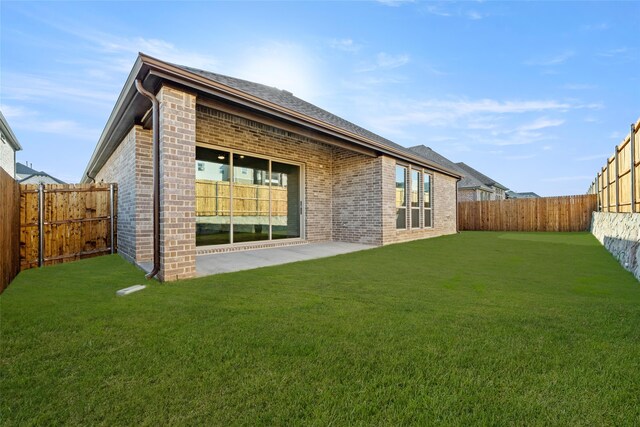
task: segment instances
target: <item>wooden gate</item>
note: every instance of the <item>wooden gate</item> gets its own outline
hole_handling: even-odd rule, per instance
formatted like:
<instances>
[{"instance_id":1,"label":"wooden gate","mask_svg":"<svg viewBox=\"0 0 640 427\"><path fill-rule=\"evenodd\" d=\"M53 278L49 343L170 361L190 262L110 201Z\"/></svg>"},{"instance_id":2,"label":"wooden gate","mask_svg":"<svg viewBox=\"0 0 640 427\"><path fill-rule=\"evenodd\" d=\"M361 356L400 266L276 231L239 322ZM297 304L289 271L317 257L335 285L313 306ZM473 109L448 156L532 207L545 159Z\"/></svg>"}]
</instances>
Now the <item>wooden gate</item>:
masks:
<instances>
[{"instance_id":1,"label":"wooden gate","mask_svg":"<svg viewBox=\"0 0 640 427\"><path fill-rule=\"evenodd\" d=\"M101 184L61 184L41 185L33 184L21 185L20 198L20 270L54 264L116 252L117 243L117 188L115 184Z\"/></svg>"}]
</instances>

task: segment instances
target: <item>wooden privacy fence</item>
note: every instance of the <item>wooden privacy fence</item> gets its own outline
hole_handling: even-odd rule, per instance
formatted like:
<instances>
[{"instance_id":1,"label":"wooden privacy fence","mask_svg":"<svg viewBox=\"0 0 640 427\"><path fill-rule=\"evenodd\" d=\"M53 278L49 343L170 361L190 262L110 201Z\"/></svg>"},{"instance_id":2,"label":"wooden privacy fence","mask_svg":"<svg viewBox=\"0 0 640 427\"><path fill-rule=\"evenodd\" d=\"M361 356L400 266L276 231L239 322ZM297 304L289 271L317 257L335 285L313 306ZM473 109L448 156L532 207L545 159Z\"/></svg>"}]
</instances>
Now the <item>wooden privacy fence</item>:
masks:
<instances>
[{"instance_id":1,"label":"wooden privacy fence","mask_svg":"<svg viewBox=\"0 0 640 427\"><path fill-rule=\"evenodd\" d=\"M458 202L458 220L459 230L496 231L584 231L589 229L593 212L597 205L596 195L588 194L589 195L504 200L463 202Z\"/></svg>"},{"instance_id":2,"label":"wooden privacy fence","mask_svg":"<svg viewBox=\"0 0 640 427\"><path fill-rule=\"evenodd\" d=\"M273 216L286 216L288 207L287 188L276 186L234 183L233 190L233 216L258 216L269 215L270 192L271 188L271 211ZM196 216L229 216L231 204L230 183L225 181L196 180Z\"/></svg>"},{"instance_id":3,"label":"wooden privacy fence","mask_svg":"<svg viewBox=\"0 0 640 427\"><path fill-rule=\"evenodd\" d=\"M606 164L598 174L589 189L588 194L597 194L599 210L607 212L640 212L640 120L631 126L631 131L619 145L615 147L613 156L607 159Z\"/></svg>"},{"instance_id":4,"label":"wooden privacy fence","mask_svg":"<svg viewBox=\"0 0 640 427\"><path fill-rule=\"evenodd\" d=\"M20 186L10 175L0 168L0 293L4 290L18 273L20 264L19 259L20 215Z\"/></svg>"},{"instance_id":5,"label":"wooden privacy fence","mask_svg":"<svg viewBox=\"0 0 640 427\"><path fill-rule=\"evenodd\" d=\"M117 239L116 233L117 227L117 188L115 184L99 184L63 184L41 185L32 184L20 186L20 270L39 266L50 265L115 252Z\"/></svg>"}]
</instances>

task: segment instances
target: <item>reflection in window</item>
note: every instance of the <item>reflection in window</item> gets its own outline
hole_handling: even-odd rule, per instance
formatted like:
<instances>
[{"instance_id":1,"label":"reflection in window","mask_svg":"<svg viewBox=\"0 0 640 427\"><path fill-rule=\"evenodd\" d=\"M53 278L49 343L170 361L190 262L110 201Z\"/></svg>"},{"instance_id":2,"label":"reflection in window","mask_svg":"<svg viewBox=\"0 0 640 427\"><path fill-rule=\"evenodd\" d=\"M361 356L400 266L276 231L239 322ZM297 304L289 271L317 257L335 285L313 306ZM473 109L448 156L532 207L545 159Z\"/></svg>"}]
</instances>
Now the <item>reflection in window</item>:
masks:
<instances>
[{"instance_id":1,"label":"reflection in window","mask_svg":"<svg viewBox=\"0 0 640 427\"><path fill-rule=\"evenodd\" d=\"M396 168L396 226L397 229L407 229L406 218L406 191L407 169L404 167L398 165Z\"/></svg>"},{"instance_id":2,"label":"reflection in window","mask_svg":"<svg viewBox=\"0 0 640 427\"><path fill-rule=\"evenodd\" d=\"M419 199L420 177L420 173L416 170L412 170L411 173L411 228L420 228L420 208L421 208Z\"/></svg>"},{"instance_id":3,"label":"reflection in window","mask_svg":"<svg viewBox=\"0 0 640 427\"><path fill-rule=\"evenodd\" d=\"M424 211L423 215L425 228L433 227L432 206L432 176L427 173L423 173L423 199Z\"/></svg>"},{"instance_id":4,"label":"reflection in window","mask_svg":"<svg viewBox=\"0 0 640 427\"><path fill-rule=\"evenodd\" d=\"M197 146L196 154L196 245L210 245L230 243L231 216L230 191L229 153L224 151L205 149Z\"/></svg>"},{"instance_id":5,"label":"reflection in window","mask_svg":"<svg viewBox=\"0 0 640 427\"><path fill-rule=\"evenodd\" d=\"M197 147L196 156L196 245L212 245L300 237L301 213L300 181L301 177L299 166L281 163L262 158L219 150Z\"/></svg>"},{"instance_id":6,"label":"reflection in window","mask_svg":"<svg viewBox=\"0 0 640 427\"><path fill-rule=\"evenodd\" d=\"M269 185L267 181L269 166L269 160L238 154L233 154L233 185L232 189L233 205L233 243L263 240L269 240Z\"/></svg>"}]
</instances>

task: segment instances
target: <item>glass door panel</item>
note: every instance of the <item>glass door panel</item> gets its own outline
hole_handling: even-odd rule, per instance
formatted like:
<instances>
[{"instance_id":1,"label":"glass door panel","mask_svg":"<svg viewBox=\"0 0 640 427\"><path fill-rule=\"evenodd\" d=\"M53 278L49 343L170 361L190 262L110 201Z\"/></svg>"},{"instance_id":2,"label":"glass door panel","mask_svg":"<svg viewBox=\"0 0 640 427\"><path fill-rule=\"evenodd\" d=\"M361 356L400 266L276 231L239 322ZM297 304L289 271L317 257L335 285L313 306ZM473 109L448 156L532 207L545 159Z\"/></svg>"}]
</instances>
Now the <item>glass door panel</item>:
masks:
<instances>
[{"instance_id":1,"label":"glass door panel","mask_svg":"<svg viewBox=\"0 0 640 427\"><path fill-rule=\"evenodd\" d=\"M224 151L196 147L196 246L223 244L230 244L230 229L231 225L230 208L230 186L229 153Z\"/></svg>"},{"instance_id":2,"label":"glass door panel","mask_svg":"<svg viewBox=\"0 0 640 427\"><path fill-rule=\"evenodd\" d=\"M269 239L269 184L268 180L269 160L238 154L233 154L233 186L232 190L233 206L233 243L256 241Z\"/></svg>"},{"instance_id":3,"label":"glass door panel","mask_svg":"<svg viewBox=\"0 0 640 427\"><path fill-rule=\"evenodd\" d=\"M300 237L301 202L300 193L300 167L293 165L276 162L272 162L271 185L271 211L272 239L279 239Z\"/></svg>"}]
</instances>

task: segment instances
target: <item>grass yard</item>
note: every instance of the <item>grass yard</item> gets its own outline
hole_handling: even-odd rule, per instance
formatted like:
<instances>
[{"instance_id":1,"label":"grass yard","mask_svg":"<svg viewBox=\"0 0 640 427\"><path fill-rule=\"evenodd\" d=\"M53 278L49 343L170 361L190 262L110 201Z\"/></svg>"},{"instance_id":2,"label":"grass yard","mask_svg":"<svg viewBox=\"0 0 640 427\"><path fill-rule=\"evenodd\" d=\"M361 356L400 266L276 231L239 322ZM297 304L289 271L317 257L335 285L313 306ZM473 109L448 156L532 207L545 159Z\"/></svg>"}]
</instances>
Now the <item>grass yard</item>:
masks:
<instances>
[{"instance_id":1,"label":"grass yard","mask_svg":"<svg viewBox=\"0 0 640 427\"><path fill-rule=\"evenodd\" d=\"M1 297L1 422L6 425L80 424L85 425L300 425L345 425L460 424L640 425L640 286L590 234L467 232L457 235L396 245L330 258L166 284L154 284L140 293L117 298L114 291L144 281L142 273L114 255L21 273Z\"/></svg>"}]
</instances>

